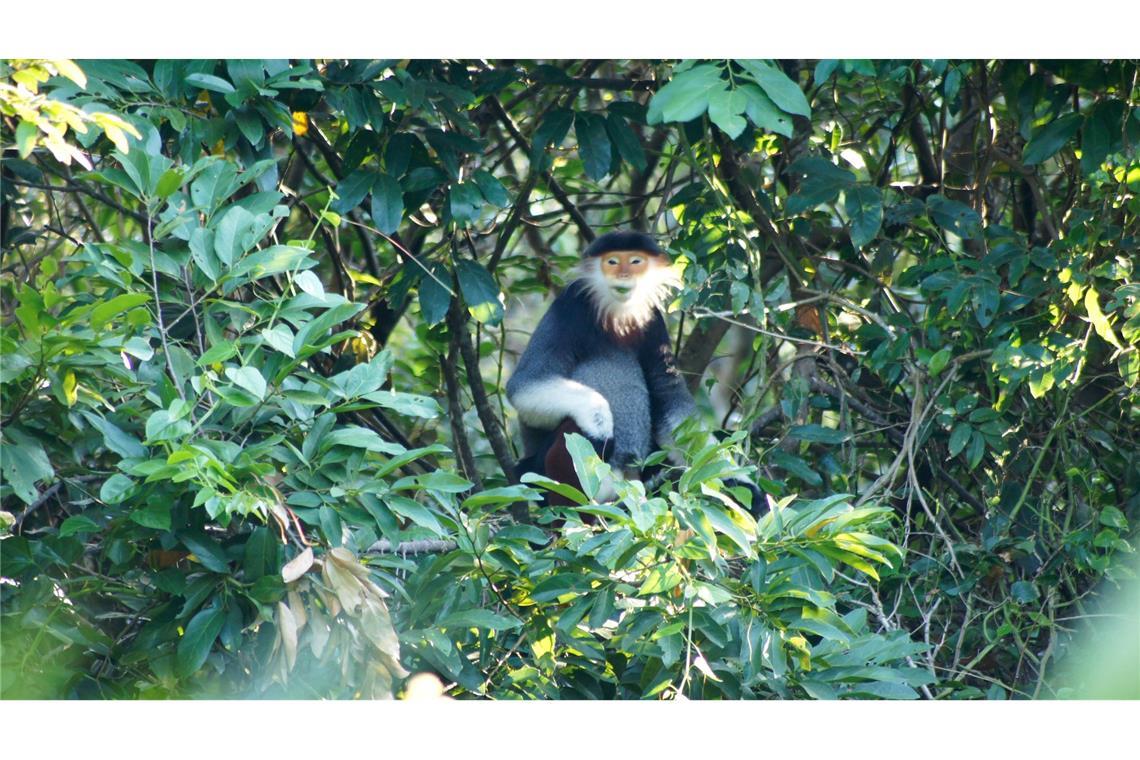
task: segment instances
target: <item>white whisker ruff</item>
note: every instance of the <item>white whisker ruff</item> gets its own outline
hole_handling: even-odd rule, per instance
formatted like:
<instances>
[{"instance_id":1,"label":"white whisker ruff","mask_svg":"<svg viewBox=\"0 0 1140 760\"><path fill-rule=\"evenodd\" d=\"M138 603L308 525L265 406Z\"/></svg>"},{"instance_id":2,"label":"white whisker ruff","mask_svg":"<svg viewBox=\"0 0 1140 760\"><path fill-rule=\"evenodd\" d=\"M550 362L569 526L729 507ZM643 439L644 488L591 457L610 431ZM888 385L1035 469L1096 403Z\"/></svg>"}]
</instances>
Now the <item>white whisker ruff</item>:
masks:
<instances>
[{"instance_id":1,"label":"white whisker ruff","mask_svg":"<svg viewBox=\"0 0 1140 760\"><path fill-rule=\"evenodd\" d=\"M634 287L626 300L617 299L612 288L615 283L605 276L601 269L601 257L592 257L582 261L576 269L577 279L581 281L597 316L599 323L618 335L625 335L640 329L648 323L656 310L663 308L671 291L682 286L681 277L677 269L668 264L653 264L645 273L631 279Z\"/></svg>"}]
</instances>

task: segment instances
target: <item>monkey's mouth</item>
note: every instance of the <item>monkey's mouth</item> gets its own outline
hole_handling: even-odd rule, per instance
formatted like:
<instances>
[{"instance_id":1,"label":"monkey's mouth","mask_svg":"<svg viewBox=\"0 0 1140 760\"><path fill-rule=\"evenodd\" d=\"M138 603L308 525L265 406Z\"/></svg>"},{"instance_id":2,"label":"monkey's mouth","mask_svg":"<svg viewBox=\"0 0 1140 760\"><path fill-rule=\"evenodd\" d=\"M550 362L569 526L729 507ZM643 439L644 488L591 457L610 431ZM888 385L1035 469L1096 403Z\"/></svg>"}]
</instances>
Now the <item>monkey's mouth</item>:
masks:
<instances>
[{"instance_id":1,"label":"monkey's mouth","mask_svg":"<svg viewBox=\"0 0 1140 760\"><path fill-rule=\"evenodd\" d=\"M616 298L623 301L628 300L634 289L634 285L626 285L612 284L611 289Z\"/></svg>"}]
</instances>

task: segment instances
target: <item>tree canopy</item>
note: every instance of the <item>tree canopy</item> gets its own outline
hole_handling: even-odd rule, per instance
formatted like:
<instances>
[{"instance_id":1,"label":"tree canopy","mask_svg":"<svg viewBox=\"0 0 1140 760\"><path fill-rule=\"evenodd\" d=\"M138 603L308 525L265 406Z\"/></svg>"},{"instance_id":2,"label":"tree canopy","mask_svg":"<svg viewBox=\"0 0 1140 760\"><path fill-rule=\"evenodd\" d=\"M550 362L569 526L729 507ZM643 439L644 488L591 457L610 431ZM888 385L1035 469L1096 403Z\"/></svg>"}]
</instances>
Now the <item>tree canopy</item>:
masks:
<instances>
[{"instance_id":1,"label":"tree canopy","mask_svg":"<svg viewBox=\"0 0 1140 760\"><path fill-rule=\"evenodd\" d=\"M9 698L386 697L407 693L410 673L433 673L450 696L472 698L1038 698L1087 694L1086 672L1063 673L1076 633L1099 630L1105 592L1135 578L1136 521L1140 515L1140 155L1140 66L1136 61L772 60L6 60L0 66L2 157L0 368L0 693ZM661 483L620 482L616 502L594 499L607 465L571 442L583 491L514 473L517 423L502 390L528 335L589 241L612 228L650 231L671 254L684 279L667 316L680 365L701 410L681 441L687 461ZM767 514L753 519L730 476L749 475L767 496ZM549 488L581 506L553 510L527 506ZM1136 652L1102 652L1134 677Z\"/></svg>"}]
</instances>

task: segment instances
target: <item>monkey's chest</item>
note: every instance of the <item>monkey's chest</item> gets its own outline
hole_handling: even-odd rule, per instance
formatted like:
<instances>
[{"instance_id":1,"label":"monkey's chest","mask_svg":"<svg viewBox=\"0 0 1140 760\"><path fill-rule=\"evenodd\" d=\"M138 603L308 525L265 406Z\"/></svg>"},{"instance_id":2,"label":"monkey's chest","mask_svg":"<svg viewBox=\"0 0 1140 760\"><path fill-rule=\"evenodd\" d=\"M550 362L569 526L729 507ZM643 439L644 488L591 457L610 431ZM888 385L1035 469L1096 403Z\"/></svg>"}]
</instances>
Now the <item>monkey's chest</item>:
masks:
<instances>
[{"instance_id":1,"label":"monkey's chest","mask_svg":"<svg viewBox=\"0 0 1140 760\"><path fill-rule=\"evenodd\" d=\"M650 452L652 431L649 394L643 370L635 354L617 347L608 347L577 365L572 375L573 379L594 389L606 399L610 406L613 417L615 437L629 449L644 457Z\"/></svg>"}]
</instances>

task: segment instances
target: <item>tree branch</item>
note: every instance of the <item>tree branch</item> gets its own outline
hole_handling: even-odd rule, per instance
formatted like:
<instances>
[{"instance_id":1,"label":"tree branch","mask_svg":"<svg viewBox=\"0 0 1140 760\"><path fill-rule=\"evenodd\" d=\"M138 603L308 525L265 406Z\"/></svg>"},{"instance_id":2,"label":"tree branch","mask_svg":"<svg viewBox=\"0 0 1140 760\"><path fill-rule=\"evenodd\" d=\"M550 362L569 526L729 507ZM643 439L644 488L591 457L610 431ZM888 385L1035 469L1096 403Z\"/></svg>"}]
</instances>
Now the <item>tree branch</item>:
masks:
<instances>
[{"instance_id":1,"label":"tree branch","mask_svg":"<svg viewBox=\"0 0 1140 760\"><path fill-rule=\"evenodd\" d=\"M596 235L592 228L556 180L550 170L542 174L544 180L552 193L578 227L584 239L588 242L592 241ZM526 155L531 155L531 145L498 100L492 97L487 99L498 118L508 130Z\"/></svg>"},{"instance_id":2,"label":"tree branch","mask_svg":"<svg viewBox=\"0 0 1140 760\"><path fill-rule=\"evenodd\" d=\"M445 381L448 403L448 414L457 462L463 476L475 484L475 491L481 491L483 487L478 475L469 441L463 426L463 409L459 390L460 386L456 366L456 361L459 350L459 335L453 331L450 337L448 353L442 357L441 366Z\"/></svg>"}]
</instances>

